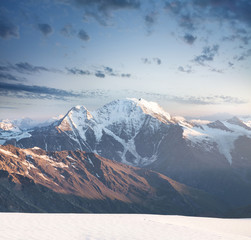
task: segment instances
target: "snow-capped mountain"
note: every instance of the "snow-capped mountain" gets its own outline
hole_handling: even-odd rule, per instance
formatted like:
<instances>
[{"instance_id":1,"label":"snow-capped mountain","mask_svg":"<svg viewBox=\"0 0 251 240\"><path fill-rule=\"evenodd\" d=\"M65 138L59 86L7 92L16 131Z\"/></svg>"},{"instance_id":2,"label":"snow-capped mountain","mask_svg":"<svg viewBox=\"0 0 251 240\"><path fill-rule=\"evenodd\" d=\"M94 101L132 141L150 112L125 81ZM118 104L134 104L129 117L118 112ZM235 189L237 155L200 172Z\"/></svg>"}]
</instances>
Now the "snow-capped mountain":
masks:
<instances>
[{"instance_id":1,"label":"snow-capped mountain","mask_svg":"<svg viewBox=\"0 0 251 240\"><path fill-rule=\"evenodd\" d=\"M142 99L128 99L124 100L117 100L107 104L96 111L90 112L83 106L77 106L71 109L62 120L57 128L66 134L74 143L79 145L79 149L95 152L102 156L136 166L146 165L156 160L158 145L163 137L161 133L165 134L168 131L170 123L172 123L171 116L167 113L157 104L152 102L148 102ZM152 143L147 142L145 138L147 135L154 136ZM146 150L146 145L149 145Z\"/></svg>"},{"instance_id":2,"label":"snow-capped mountain","mask_svg":"<svg viewBox=\"0 0 251 240\"><path fill-rule=\"evenodd\" d=\"M17 141L21 139L26 138L32 136L28 133L34 130L34 128L39 128L43 127L48 126L62 118L55 117L44 121L39 121L28 118L24 118L12 120L6 119L0 121L0 145L5 143L7 139L14 139Z\"/></svg>"},{"instance_id":3,"label":"snow-capped mountain","mask_svg":"<svg viewBox=\"0 0 251 240\"><path fill-rule=\"evenodd\" d=\"M22 132L22 136L7 138L6 144L11 144L23 148L31 148L36 146L49 151L74 150L82 150L95 153L103 157L134 166L153 169L188 185L205 190L222 198L230 204L244 204L251 200L251 191L247 194L246 189L251 187L251 128L243 121L235 117L225 121L189 121L181 117L173 117L161 108L157 103L149 102L143 99L125 99L111 102L94 111L89 111L83 106L77 106L73 108L60 120L55 122L48 126ZM242 196L250 196L245 198Z\"/></svg>"}]
</instances>

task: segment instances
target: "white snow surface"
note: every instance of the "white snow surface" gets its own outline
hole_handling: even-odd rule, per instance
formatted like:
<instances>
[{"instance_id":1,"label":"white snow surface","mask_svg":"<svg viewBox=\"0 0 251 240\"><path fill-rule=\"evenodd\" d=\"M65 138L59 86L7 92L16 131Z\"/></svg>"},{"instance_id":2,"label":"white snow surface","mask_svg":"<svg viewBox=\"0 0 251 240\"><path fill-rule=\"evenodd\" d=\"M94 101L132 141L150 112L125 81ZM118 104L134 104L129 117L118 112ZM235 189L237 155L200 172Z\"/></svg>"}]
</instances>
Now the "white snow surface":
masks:
<instances>
[{"instance_id":1,"label":"white snow surface","mask_svg":"<svg viewBox=\"0 0 251 240\"><path fill-rule=\"evenodd\" d=\"M6 119L7 120L2 120L0 123L0 129L6 131L20 131L20 130L17 126L13 125L13 124L10 120Z\"/></svg>"},{"instance_id":2,"label":"white snow surface","mask_svg":"<svg viewBox=\"0 0 251 240\"><path fill-rule=\"evenodd\" d=\"M227 121L220 121L231 131L227 131L220 129L216 128L212 128L207 125L202 125L202 128L200 127L195 126L194 128L190 128L186 126L183 126L184 131L183 133L183 137L190 140L195 144L205 144L205 148L209 148L207 149L210 150L210 145L215 142L217 145L219 152L223 154L226 158L230 164L232 164L232 160L231 151L233 150L234 146L234 142L241 136L246 136L250 138L251 138L251 131L243 127L233 124L232 124Z\"/></svg>"},{"instance_id":3,"label":"white snow surface","mask_svg":"<svg viewBox=\"0 0 251 240\"><path fill-rule=\"evenodd\" d=\"M251 240L251 219L228 219L210 218L194 217L174 216L152 215L126 214L37 214L15 213L0 213L0 231L2 240L70 240L111 240L109 239L123 240L177 240Z\"/></svg>"}]
</instances>

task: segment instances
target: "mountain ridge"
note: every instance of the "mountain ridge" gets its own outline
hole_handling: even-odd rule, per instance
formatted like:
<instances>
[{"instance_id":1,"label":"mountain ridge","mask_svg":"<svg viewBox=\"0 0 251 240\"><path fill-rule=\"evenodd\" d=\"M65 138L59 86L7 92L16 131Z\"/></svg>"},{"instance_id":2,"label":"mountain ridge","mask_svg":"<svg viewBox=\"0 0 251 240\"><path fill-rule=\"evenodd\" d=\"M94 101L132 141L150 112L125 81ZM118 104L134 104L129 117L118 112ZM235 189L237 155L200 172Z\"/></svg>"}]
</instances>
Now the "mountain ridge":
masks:
<instances>
[{"instance_id":1,"label":"mountain ridge","mask_svg":"<svg viewBox=\"0 0 251 240\"><path fill-rule=\"evenodd\" d=\"M130 165L154 170L185 184L205 191L236 207L247 205L251 202L251 169L251 131L244 122L236 118L228 121L202 122L193 122L180 117L172 117L156 104L142 99L127 99L123 100L117 100L107 104L95 111L90 112L83 106L77 106L69 110L63 118L46 127L38 128L24 132L22 136L11 137L3 144L10 144L23 148L31 148L36 146L48 151L75 150L81 150L95 153L106 158Z\"/></svg>"}]
</instances>

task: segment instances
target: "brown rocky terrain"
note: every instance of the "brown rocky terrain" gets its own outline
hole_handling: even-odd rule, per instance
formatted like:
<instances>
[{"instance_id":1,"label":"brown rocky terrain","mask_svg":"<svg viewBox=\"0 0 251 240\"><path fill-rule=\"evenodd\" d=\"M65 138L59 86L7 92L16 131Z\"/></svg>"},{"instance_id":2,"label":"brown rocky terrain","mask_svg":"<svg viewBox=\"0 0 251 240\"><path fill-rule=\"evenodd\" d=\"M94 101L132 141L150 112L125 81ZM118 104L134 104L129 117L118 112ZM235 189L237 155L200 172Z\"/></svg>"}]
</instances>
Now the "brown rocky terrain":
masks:
<instances>
[{"instance_id":1,"label":"brown rocky terrain","mask_svg":"<svg viewBox=\"0 0 251 240\"><path fill-rule=\"evenodd\" d=\"M0 147L0 211L48 212L121 212L175 214L218 216L222 214L224 210L224 206L206 193L179 183L165 176L153 171L144 169L136 168L103 158L97 155L78 150L74 151L69 151L47 152L39 148L25 149L18 148L10 145Z\"/></svg>"}]
</instances>

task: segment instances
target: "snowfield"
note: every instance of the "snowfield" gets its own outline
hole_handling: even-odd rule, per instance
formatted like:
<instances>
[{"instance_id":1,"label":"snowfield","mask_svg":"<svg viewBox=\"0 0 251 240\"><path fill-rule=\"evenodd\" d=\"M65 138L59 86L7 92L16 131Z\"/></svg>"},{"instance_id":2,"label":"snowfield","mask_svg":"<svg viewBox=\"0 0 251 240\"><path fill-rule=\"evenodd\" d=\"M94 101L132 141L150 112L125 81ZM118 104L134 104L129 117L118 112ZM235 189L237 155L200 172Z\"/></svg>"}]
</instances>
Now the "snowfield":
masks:
<instances>
[{"instance_id":1,"label":"snowfield","mask_svg":"<svg viewBox=\"0 0 251 240\"><path fill-rule=\"evenodd\" d=\"M35 240L39 239L48 240L69 240L101 239L99 240L112 239L120 240L129 239L158 240L162 239L175 240L215 240L219 239L224 240L244 240L251 239L251 219L230 219L208 218L195 217L173 216L147 215L129 214L37 214L15 213L0 213L0 235L1 240Z\"/></svg>"}]
</instances>

